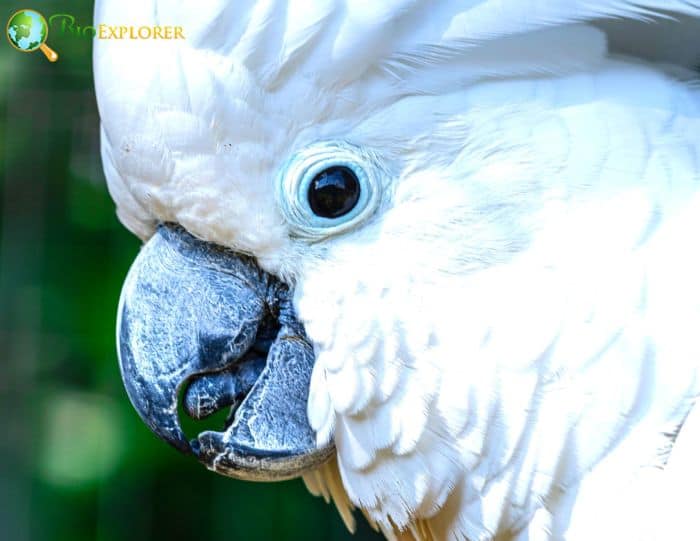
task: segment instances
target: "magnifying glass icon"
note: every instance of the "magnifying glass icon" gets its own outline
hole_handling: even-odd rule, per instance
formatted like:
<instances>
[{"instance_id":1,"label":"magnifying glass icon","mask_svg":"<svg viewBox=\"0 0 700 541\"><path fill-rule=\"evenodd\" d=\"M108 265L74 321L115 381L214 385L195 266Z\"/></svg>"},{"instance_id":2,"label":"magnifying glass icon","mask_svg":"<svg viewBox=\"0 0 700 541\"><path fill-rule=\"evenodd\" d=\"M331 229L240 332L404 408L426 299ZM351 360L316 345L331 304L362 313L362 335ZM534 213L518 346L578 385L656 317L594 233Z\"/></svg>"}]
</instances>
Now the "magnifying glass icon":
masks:
<instances>
[{"instance_id":1,"label":"magnifying glass icon","mask_svg":"<svg viewBox=\"0 0 700 541\"><path fill-rule=\"evenodd\" d=\"M29 9L23 9L11 15L6 28L6 34L9 41L13 47L21 52L33 52L40 49L49 61L54 62L58 59L58 54L45 43L48 36L49 27L45 18L39 12Z\"/></svg>"}]
</instances>

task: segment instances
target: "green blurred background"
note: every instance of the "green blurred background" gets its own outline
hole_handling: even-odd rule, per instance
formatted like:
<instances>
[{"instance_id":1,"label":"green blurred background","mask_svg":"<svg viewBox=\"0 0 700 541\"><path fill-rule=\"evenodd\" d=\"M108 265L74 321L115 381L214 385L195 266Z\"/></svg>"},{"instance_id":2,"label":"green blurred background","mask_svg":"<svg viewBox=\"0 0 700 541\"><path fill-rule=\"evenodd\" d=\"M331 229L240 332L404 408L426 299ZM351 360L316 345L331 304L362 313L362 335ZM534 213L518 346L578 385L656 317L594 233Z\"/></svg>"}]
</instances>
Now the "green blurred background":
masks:
<instances>
[{"instance_id":1,"label":"green blurred background","mask_svg":"<svg viewBox=\"0 0 700 541\"><path fill-rule=\"evenodd\" d=\"M39 52L25 55L12 49L4 36L0 45L0 341L0 541L115 541L220 539L341 540L350 538L333 507L307 493L301 481L272 484L251 484L219 477L157 440L139 420L123 390L117 365L114 332L119 287L140 245L118 222L106 188L99 157L98 116L92 82L92 40L51 32L47 43L61 55L53 65ZM37 2L33 4L0 0L1 25L19 8L34 8L48 17L55 13L71 13L82 26L92 23L92 2ZM360 517L356 539L378 539Z\"/></svg>"}]
</instances>

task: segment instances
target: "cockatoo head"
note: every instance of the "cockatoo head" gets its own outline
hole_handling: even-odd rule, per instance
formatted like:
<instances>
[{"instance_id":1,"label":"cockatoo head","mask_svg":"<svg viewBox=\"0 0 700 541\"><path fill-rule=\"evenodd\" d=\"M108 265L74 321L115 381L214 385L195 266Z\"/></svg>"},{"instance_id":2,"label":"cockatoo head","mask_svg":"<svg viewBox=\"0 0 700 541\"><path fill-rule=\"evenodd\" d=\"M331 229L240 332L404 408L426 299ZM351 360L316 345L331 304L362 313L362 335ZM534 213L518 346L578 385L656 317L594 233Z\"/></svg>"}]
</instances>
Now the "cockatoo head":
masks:
<instances>
[{"instance_id":1,"label":"cockatoo head","mask_svg":"<svg viewBox=\"0 0 700 541\"><path fill-rule=\"evenodd\" d=\"M460 29L448 29L455 10L376 4L340 13L333 3L317 3L305 10L266 3L219 2L195 9L153 1L150 12L139 5L99 2L95 19L113 24L168 24L183 26L186 40L135 42L99 41L94 59L101 117L104 166L121 221L147 242L126 280L119 310L118 336L121 365L128 393L145 422L161 437L185 452L194 452L208 466L233 476L271 478L295 475L329 456L337 411L360 414L367 405L394 399L414 402L402 415L426 408L439 374L439 365L425 364L410 394L405 392L401 347L428 349L432 338L430 311L444 308L433 296L456 274L505 260L527 240L524 231L539 194L536 160L518 140L505 141L500 116L484 104L468 115L462 94L450 95L473 80L528 68L526 50L539 48L541 36L484 50L459 42ZM185 411L197 418L234 406L224 433L204 432L188 443L177 420L178 393L185 389ZM582 56L573 44L546 60L556 66L569 57L579 63L600 53L604 41L594 30L573 28L569 42L584 40L589 46ZM395 430L377 438L377 450L398 438ZM421 40L414 27L428 11L433 22L419 26ZM315 355L327 357L311 379ZM416 436L404 427L405 446Z\"/></svg>"},{"instance_id":2,"label":"cockatoo head","mask_svg":"<svg viewBox=\"0 0 700 541\"><path fill-rule=\"evenodd\" d=\"M153 0L142 2L97 1L96 21L116 25L182 25L185 40L96 41L95 68L105 173L122 222L146 242L127 277L120 302L117 334L122 373L129 396L143 419L157 435L222 474L251 479L283 479L311 471L335 453L347 494L387 531L408 527L412 516L432 517L451 494L469 509L458 531L475 536L500 528L500 510L534 507L528 491L541 480L513 481L500 493L489 481L509 468L521 468L529 437L543 382L564 380L567 366L542 363L560 329L565 276L595 276L594 256L615 257L619 245L632 246L648 227L641 203L640 228L609 235L602 224L615 222L618 208L585 206L595 178L619 178L625 167L612 160L623 147L635 160L644 153L639 138L625 131L615 140L607 123L632 124L614 104L629 98L629 85L672 85L654 72L608 64L606 34L597 27L578 23L610 17L642 18L668 3L586 2L330 2L214 1L192 7L180 2ZM542 476L542 483L565 484L592 464L611 440L587 438L568 468L551 458L558 475ZM186 414L199 419L225 407L232 411L222 432L207 431L188 441L177 418L180 394ZM553 406L550 420L563 442L570 441L568 418ZM639 107L658 112L663 91L633 95ZM598 293L580 288L580 315ZM586 348L567 347L566 362L573 366ZM671 2L678 12L698 14L688 3ZM600 70L600 87L581 74ZM492 504L469 498L489 490ZM535 306L538 322L528 327Z\"/></svg>"}]
</instances>

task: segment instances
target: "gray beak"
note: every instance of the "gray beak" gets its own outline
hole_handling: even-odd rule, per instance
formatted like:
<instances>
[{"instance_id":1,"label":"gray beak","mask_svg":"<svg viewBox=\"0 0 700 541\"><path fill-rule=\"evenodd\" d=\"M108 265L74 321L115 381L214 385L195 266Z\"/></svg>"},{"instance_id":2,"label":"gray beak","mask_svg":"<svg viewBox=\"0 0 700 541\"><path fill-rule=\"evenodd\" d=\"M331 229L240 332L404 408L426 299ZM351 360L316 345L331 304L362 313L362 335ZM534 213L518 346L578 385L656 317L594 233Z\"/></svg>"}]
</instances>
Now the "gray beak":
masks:
<instances>
[{"instance_id":1,"label":"gray beak","mask_svg":"<svg viewBox=\"0 0 700 541\"><path fill-rule=\"evenodd\" d=\"M178 226L162 225L143 248L134 262L123 287L117 322L118 351L122 376L129 398L143 420L155 434L184 453L193 454L208 468L228 476L252 480L279 480L295 477L325 461L333 451L332 447L320 449L316 447L314 434L308 423L306 411L310 378L314 360L313 350L294 314L288 289L274 277L260 270L252 259L194 238ZM195 419L204 418L223 408L231 410L223 432L205 431L189 442L183 432L178 417L180 395L184 412Z\"/></svg>"}]
</instances>

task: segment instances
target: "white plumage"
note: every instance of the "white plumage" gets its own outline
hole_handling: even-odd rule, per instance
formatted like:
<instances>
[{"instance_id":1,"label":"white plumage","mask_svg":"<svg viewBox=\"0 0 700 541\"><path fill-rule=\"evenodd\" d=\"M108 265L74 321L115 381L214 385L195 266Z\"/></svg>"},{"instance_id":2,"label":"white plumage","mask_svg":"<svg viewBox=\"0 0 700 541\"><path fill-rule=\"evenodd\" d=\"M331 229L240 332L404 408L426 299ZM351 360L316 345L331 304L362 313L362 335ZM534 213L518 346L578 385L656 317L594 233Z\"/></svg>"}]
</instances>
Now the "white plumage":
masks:
<instances>
[{"instance_id":1,"label":"white plumage","mask_svg":"<svg viewBox=\"0 0 700 541\"><path fill-rule=\"evenodd\" d=\"M700 391L700 92L690 69L700 57L700 2L599 0L365 1L217 1L189 2L97 2L96 21L112 24L181 24L187 40L160 42L96 42L96 81L103 126L103 157L109 186L124 225L145 239L159 221L177 221L196 236L255 255L262 266L295 286L295 305L317 352L308 415L320 442L335 440L338 460L304 477L312 492L333 498L351 529L350 506L356 506L390 538L497 540L633 540L700 539L691 501L700 477L700 425L695 401ZM359 149L383 191L377 210L358 226L329 238L296 235L275 188L292 155L325 142L343 142Z\"/></svg>"}]
</instances>

